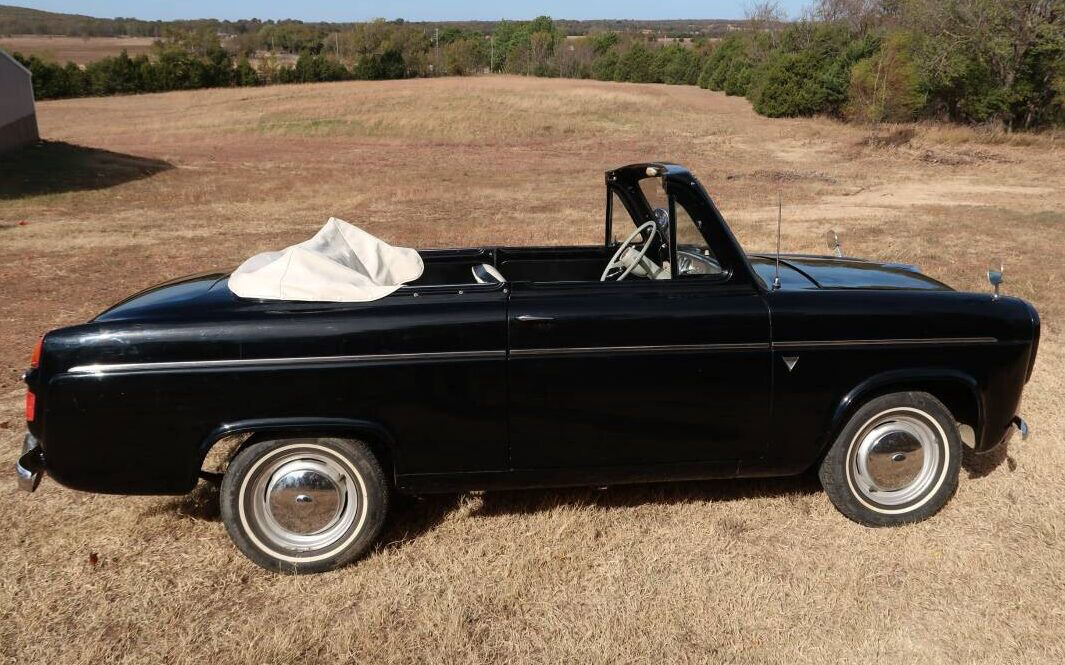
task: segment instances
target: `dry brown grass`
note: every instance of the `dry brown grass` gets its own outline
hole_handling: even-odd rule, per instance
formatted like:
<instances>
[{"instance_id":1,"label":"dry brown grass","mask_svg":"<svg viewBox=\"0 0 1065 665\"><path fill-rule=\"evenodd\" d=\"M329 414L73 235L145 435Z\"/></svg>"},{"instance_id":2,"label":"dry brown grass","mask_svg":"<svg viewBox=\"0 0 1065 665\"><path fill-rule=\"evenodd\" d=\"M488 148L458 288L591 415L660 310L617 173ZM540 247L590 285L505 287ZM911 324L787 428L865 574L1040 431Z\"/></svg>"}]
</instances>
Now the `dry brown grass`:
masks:
<instances>
[{"instance_id":1,"label":"dry brown grass","mask_svg":"<svg viewBox=\"0 0 1065 665\"><path fill-rule=\"evenodd\" d=\"M1065 185L1059 144L983 145L967 159L929 159L923 151L952 156L975 147L921 128L904 146L870 145L867 131L822 120L773 121L755 116L745 101L693 88L507 78L477 78L224 90L42 103L38 115L45 138L141 157L151 177L132 178L137 159L65 152L64 170L89 160L92 190L35 184L32 167L0 165L0 277L4 293L0 342L0 469L10 469L21 441L21 372L36 335L50 327L82 321L130 291L176 275L235 264L251 253L305 239L331 214L362 225L391 241L419 246L599 241L603 169L658 157L688 164L701 177L749 249L770 248L778 186L784 195L784 247L820 251L824 228L837 227L848 253L915 263L960 288L985 289L982 273L992 256L1006 260L1007 291L1033 300L1043 312L1045 342L1022 408L1035 433L1004 456L967 467L957 497L939 517L892 531L860 528L837 514L814 482L797 479L431 497L401 506L377 551L354 567L311 578L275 577L246 562L228 542L209 487L183 498L110 497L75 493L46 480L36 496L17 494L9 480L0 509L0 661L11 662L490 662L1059 663L1065 661L1065 499L1062 491L1064 346L1061 334Z\"/></svg>"},{"instance_id":2,"label":"dry brown grass","mask_svg":"<svg viewBox=\"0 0 1065 665\"><path fill-rule=\"evenodd\" d=\"M82 65L107 57L119 55L125 49L131 57L148 53L155 39L148 37L80 37L49 35L13 35L0 38L0 47L10 52L19 52L26 56L35 55L43 59L55 61L64 64L69 61Z\"/></svg>"}]
</instances>

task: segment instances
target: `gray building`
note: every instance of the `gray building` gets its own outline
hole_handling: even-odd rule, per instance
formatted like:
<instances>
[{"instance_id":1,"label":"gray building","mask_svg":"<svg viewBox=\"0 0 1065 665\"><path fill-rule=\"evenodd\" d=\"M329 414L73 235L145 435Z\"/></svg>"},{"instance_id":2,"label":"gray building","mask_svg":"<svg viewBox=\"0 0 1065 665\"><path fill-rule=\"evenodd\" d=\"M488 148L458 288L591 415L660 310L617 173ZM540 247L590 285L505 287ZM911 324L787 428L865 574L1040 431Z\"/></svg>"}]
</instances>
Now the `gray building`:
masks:
<instances>
[{"instance_id":1,"label":"gray building","mask_svg":"<svg viewBox=\"0 0 1065 665\"><path fill-rule=\"evenodd\" d=\"M0 48L0 154L39 140L31 72Z\"/></svg>"}]
</instances>

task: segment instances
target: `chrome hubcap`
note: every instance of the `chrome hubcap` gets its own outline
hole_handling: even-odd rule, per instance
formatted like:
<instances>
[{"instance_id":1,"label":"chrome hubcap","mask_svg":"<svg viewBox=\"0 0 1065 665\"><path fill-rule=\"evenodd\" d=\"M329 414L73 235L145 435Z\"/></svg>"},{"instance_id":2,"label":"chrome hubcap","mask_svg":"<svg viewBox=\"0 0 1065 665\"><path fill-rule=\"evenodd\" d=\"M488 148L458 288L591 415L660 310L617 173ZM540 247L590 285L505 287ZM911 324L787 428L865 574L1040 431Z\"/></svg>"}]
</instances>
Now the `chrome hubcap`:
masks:
<instances>
[{"instance_id":1,"label":"chrome hubcap","mask_svg":"<svg viewBox=\"0 0 1065 665\"><path fill-rule=\"evenodd\" d=\"M853 468L858 491L875 502L885 505L899 505L918 499L934 481L940 461L942 442L929 421L915 413L889 413L879 416L865 426L856 439Z\"/></svg>"},{"instance_id":2,"label":"chrome hubcap","mask_svg":"<svg viewBox=\"0 0 1065 665\"><path fill-rule=\"evenodd\" d=\"M290 551L303 552L325 548L342 537L355 521L359 508L359 495L353 480L337 460L318 452L294 451L271 461L257 476L251 487L251 509L263 535L274 545Z\"/></svg>"},{"instance_id":3,"label":"chrome hubcap","mask_svg":"<svg viewBox=\"0 0 1065 665\"><path fill-rule=\"evenodd\" d=\"M335 519L343 504L344 494L343 487L330 475L329 470L313 460L296 460L287 464L274 473L272 483L267 492L268 503L267 510L280 527L293 533L304 535L315 533L329 526Z\"/></svg>"}]
</instances>

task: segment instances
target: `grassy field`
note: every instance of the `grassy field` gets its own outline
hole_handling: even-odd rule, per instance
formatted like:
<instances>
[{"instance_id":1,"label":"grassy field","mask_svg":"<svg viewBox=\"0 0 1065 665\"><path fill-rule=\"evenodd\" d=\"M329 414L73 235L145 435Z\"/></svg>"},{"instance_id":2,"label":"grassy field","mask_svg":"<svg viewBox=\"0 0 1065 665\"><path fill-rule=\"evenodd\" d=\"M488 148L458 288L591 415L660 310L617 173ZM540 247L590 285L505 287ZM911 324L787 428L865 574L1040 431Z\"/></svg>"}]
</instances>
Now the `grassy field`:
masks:
<instances>
[{"instance_id":1,"label":"grassy field","mask_svg":"<svg viewBox=\"0 0 1065 665\"><path fill-rule=\"evenodd\" d=\"M250 254L306 239L332 214L397 243L419 246L599 242L602 230L602 171L621 164L658 158L688 164L702 180L748 250L772 247L778 190L784 200L784 249L821 252L823 231L836 228L848 254L912 262L958 288L985 290L985 267L1000 257L1006 265L1006 291L1032 300L1042 312L1045 340L1022 406L1034 435L989 460L967 460L957 497L937 518L906 528L873 531L850 523L833 509L814 480L790 479L428 497L402 506L392 518L379 548L357 565L322 576L294 578L266 574L237 553L218 518L217 494L207 485L179 499L76 494L46 479L35 496L17 493L9 475L0 507L0 663L199 662L437 662L1026 663L1065 663L1065 431L1062 254L1065 243L1065 161L1059 136L1001 138L967 130L848 127L828 120L771 120L755 116L746 101L694 88L493 77L218 90L39 103L40 133L52 143L0 161L0 470L8 475L21 443L23 387L18 379L37 336L48 328L83 321L135 289L185 273L234 266Z\"/></svg>"},{"instance_id":2,"label":"grassy field","mask_svg":"<svg viewBox=\"0 0 1065 665\"><path fill-rule=\"evenodd\" d=\"M155 39L148 37L78 37L51 35L13 35L0 37L0 47L12 53L19 52L26 56L35 55L44 59L65 63L69 60L81 65L106 57L119 55L125 49L131 57L149 52Z\"/></svg>"}]
</instances>

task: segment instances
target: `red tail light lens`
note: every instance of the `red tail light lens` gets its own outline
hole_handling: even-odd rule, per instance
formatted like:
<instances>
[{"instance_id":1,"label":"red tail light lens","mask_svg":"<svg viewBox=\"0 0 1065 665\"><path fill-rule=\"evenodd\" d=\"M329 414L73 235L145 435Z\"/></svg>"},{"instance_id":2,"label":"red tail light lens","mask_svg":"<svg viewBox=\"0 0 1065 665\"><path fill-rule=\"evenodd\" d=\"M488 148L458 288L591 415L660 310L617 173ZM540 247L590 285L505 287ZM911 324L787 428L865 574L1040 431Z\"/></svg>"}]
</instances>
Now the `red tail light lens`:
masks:
<instances>
[{"instance_id":1,"label":"red tail light lens","mask_svg":"<svg viewBox=\"0 0 1065 665\"><path fill-rule=\"evenodd\" d=\"M31 368L35 368L39 366L43 343L43 336L37 342L33 350L31 357L31 363L30 361Z\"/></svg>"},{"instance_id":2,"label":"red tail light lens","mask_svg":"<svg viewBox=\"0 0 1065 665\"><path fill-rule=\"evenodd\" d=\"M25 403L25 416L27 422L33 422L35 417L35 401L36 403L35 394L31 391L27 391Z\"/></svg>"}]
</instances>

